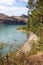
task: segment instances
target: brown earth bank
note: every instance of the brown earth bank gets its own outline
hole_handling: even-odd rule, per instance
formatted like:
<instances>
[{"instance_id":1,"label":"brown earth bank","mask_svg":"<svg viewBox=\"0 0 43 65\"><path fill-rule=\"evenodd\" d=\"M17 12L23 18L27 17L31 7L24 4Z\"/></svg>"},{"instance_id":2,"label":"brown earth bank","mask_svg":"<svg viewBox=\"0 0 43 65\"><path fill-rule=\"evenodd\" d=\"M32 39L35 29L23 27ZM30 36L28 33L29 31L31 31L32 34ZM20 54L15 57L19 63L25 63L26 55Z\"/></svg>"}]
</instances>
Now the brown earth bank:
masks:
<instances>
[{"instance_id":1,"label":"brown earth bank","mask_svg":"<svg viewBox=\"0 0 43 65\"><path fill-rule=\"evenodd\" d=\"M34 55L31 55L31 56L27 58L27 63L29 63L29 65L43 65L43 52L40 52Z\"/></svg>"},{"instance_id":2,"label":"brown earth bank","mask_svg":"<svg viewBox=\"0 0 43 65\"><path fill-rule=\"evenodd\" d=\"M40 52L36 54L29 56L24 55L26 54L21 53L20 56L16 56L16 53L12 52L10 55L6 55L4 62L4 64L2 65L43 65L43 52Z\"/></svg>"},{"instance_id":3,"label":"brown earth bank","mask_svg":"<svg viewBox=\"0 0 43 65\"><path fill-rule=\"evenodd\" d=\"M21 25L19 24L24 25L25 25L28 19L28 16L27 15L17 16L9 16L1 13L0 16L0 24L7 24L12 25L10 24L17 25Z\"/></svg>"}]
</instances>

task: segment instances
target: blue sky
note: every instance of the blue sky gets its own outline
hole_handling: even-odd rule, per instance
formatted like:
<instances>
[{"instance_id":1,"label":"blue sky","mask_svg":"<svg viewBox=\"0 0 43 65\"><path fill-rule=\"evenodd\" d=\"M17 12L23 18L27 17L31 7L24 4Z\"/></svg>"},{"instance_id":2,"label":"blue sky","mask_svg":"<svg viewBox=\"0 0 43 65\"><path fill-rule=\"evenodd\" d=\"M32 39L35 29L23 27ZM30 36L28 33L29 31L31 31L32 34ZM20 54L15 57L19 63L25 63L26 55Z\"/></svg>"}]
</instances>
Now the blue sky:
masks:
<instances>
[{"instance_id":1,"label":"blue sky","mask_svg":"<svg viewBox=\"0 0 43 65\"><path fill-rule=\"evenodd\" d=\"M24 14L26 14L27 16L28 10L26 7L27 3L28 0L0 0L0 13L4 13L4 14L12 16L12 15L17 16Z\"/></svg>"}]
</instances>

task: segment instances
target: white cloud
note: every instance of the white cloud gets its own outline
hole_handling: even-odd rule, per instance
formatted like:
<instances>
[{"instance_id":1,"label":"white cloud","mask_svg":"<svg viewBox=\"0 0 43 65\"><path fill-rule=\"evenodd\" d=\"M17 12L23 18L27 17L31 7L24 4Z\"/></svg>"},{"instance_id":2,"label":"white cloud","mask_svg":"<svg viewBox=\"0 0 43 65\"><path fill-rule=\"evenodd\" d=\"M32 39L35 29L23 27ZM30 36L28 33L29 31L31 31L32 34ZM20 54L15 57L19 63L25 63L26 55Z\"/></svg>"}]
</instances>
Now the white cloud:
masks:
<instances>
[{"instance_id":1,"label":"white cloud","mask_svg":"<svg viewBox=\"0 0 43 65\"><path fill-rule=\"evenodd\" d=\"M23 0L26 2L28 2L28 0Z\"/></svg>"},{"instance_id":2,"label":"white cloud","mask_svg":"<svg viewBox=\"0 0 43 65\"><path fill-rule=\"evenodd\" d=\"M28 0L18 0L24 2L22 1L27 2L28 2Z\"/></svg>"},{"instance_id":3,"label":"white cloud","mask_svg":"<svg viewBox=\"0 0 43 65\"><path fill-rule=\"evenodd\" d=\"M0 4L12 5L14 1L14 3L17 1L13 0L0 0Z\"/></svg>"},{"instance_id":4,"label":"white cloud","mask_svg":"<svg viewBox=\"0 0 43 65\"><path fill-rule=\"evenodd\" d=\"M18 6L16 5L21 3L19 1L19 3L15 0L0 0L0 13L3 13L9 15L16 15L27 14L27 8L23 6L19 7L21 6ZM27 2L27 0L20 0L23 1ZM10 6L9 7L9 5L10 5ZM15 5L15 6L14 7L14 5Z\"/></svg>"},{"instance_id":5,"label":"white cloud","mask_svg":"<svg viewBox=\"0 0 43 65\"><path fill-rule=\"evenodd\" d=\"M26 7L22 7L14 6L9 7L7 6L0 6L0 13L3 13L9 15L16 15L27 14L27 8Z\"/></svg>"}]
</instances>

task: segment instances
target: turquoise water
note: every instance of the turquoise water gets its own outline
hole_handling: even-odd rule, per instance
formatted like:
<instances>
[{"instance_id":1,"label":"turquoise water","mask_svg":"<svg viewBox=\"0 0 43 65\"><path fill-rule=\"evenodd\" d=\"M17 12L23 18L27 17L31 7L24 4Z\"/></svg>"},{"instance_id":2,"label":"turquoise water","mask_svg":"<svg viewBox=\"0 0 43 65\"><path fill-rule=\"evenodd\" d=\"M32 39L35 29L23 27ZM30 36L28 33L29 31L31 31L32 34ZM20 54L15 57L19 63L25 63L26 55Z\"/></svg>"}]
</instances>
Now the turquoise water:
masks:
<instances>
[{"instance_id":1,"label":"turquoise water","mask_svg":"<svg viewBox=\"0 0 43 65\"><path fill-rule=\"evenodd\" d=\"M17 48L25 42L26 38L26 33L20 32L22 31L16 30L16 29L22 25L0 25L0 44L2 42L8 44L8 46L3 49L4 53L6 51L7 52L9 48L9 47L13 46L13 47Z\"/></svg>"}]
</instances>

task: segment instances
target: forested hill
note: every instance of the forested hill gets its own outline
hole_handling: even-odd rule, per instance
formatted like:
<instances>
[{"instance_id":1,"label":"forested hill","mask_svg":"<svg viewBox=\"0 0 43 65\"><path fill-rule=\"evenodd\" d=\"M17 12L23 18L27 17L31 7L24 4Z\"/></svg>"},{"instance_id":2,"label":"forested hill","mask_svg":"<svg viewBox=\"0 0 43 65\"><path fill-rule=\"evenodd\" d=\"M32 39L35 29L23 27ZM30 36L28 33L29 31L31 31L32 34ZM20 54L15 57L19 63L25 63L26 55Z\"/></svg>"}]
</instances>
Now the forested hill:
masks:
<instances>
[{"instance_id":1,"label":"forested hill","mask_svg":"<svg viewBox=\"0 0 43 65\"><path fill-rule=\"evenodd\" d=\"M9 16L1 13L0 16L0 24L5 24L10 25L14 24L12 25L25 25L28 19L28 16L27 15L17 16Z\"/></svg>"}]
</instances>

